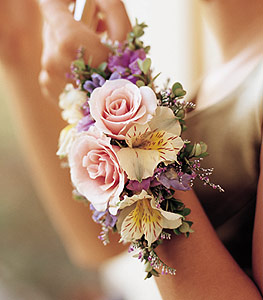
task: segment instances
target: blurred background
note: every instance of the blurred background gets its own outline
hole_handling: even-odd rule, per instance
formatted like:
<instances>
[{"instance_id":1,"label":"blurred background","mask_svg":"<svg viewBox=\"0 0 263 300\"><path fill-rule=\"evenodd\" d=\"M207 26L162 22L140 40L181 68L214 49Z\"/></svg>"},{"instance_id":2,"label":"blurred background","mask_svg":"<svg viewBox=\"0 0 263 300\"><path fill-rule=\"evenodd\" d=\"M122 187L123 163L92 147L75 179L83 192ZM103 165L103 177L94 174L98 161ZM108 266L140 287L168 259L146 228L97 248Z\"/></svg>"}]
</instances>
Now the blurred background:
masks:
<instances>
[{"instance_id":1,"label":"blurred background","mask_svg":"<svg viewBox=\"0 0 263 300\"><path fill-rule=\"evenodd\" d=\"M102 299L99 275L95 270L82 270L71 263L57 234L53 228L38 198L37 193L30 179L29 172L16 135L15 116L11 113L9 105L10 95L7 91L5 74L0 70L0 221L0 300L71 300ZM155 0L124 0L132 21L137 17L140 22L144 21L149 25L145 37L145 43L151 45L151 56L156 73L162 70L162 74L158 82L160 86L169 77L174 81L180 81L189 92L195 89L196 84L203 74L217 64L220 58L216 43L201 17L198 1L194 0L166 0L162 2Z\"/></svg>"},{"instance_id":2,"label":"blurred background","mask_svg":"<svg viewBox=\"0 0 263 300\"><path fill-rule=\"evenodd\" d=\"M73 300L100 299L98 295L100 291L98 272L91 270L82 270L71 263L58 236L51 224L39 200L34 187L31 182L28 169L16 135L15 119L12 115L7 104L9 99L5 89L5 79L2 73L0 79L0 197L1 201L0 208L0 300Z\"/></svg>"}]
</instances>

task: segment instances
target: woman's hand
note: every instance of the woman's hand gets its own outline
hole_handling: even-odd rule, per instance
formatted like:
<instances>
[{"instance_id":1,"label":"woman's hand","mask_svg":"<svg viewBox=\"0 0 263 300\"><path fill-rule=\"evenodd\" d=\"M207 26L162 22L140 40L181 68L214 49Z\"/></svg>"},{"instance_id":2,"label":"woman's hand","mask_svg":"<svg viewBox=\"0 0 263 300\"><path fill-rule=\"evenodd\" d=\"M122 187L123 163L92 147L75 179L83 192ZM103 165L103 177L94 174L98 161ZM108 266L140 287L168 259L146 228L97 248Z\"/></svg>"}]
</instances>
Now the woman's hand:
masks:
<instances>
[{"instance_id":1,"label":"woman's hand","mask_svg":"<svg viewBox=\"0 0 263 300\"><path fill-rule=\"evenodd\" d=\"M101 43L99 33L94 31L82 22L75 21L71 12L69 11L68 6L71 1L67 0L40 0L40 6L45 23L43 29L43 43L42 66L42 70L39 78L42 90L46 96L56 100L63 89L67 80L65 75L70 71L70 64L76 57L77 51L79 47L84 47L86 61L91 58L94 67L106 59L109 51L107 47ZM98 28L100 32L102 28L106 30L110 39L121 41L125 39L127 34L131 28L130 22L123 4L120 0L96 0L97 9L103 14L104 18L103 25L100 21Z\"/></svg>"}]
</instances>

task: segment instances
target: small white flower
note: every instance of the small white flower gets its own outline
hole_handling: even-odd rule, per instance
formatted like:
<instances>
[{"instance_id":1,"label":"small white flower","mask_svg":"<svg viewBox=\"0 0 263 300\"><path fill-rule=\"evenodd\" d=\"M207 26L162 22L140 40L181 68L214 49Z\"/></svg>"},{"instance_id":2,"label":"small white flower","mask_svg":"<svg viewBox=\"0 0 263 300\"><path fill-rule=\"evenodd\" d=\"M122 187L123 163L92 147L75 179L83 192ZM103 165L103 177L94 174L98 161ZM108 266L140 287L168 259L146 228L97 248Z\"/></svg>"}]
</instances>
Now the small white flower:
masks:
<instances>
[{"instance_id":1,"label":"small white flower","mask_svg":"<svg viewBox=\"0 0 263 300\"><path fill-rule=\"evenodd\" d=\"M63 93L60 95L59 100L59 105L62 110L62 118L68 122L70 124L76 124L83 116L83 114L81 110L82 105L86 102L87 98L87 96L85 92L79 90L74 88L75 87L71 84L67 84L65 88Z\"/></svg>"},{"instance_id":2,"label":"small white flower","mask_svg":"<svg viewBox=\"0 0 263 300\"><path fill-rule=\"evenodd\" d=\"M67 126L61 131L59 139L59 148L56 154L62 158L68 155L71 145L77 132L75 127L73 124Z\"/></svg>"}]
</instances>

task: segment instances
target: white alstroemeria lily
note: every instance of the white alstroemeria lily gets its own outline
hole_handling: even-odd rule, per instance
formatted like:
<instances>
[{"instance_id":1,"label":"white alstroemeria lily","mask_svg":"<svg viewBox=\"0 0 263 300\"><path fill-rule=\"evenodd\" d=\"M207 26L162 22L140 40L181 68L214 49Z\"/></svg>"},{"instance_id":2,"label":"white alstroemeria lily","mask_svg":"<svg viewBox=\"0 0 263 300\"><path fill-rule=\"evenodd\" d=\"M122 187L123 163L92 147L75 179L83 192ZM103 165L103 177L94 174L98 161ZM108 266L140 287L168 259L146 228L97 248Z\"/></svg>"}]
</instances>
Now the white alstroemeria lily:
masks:
<instances>
[{"instance_id":1,"label":"white alstroemeria lily","mask_svg":"<svg viewBox=\"0 0 263 300\"><path fill-rule=\"evenodd\" d=\"M57 152L56 151L56 155L60 156L62 158L68 155L71 145L77 133L76 129L74 124L69 124L61 131L59 139L59 148Z\"/></svg>"},{"instance_id":2,"label":"white alstroemeria lily","mask_svg":"<svg viewBox=\"0 0 263 300\"><path fill-rule=\"evenodd\" d=\"M119 208L121 211L117 223L117 228L120 232L121 236L121 241L127 242L131 242L140 239L144 233L144 235L149 247L154 241L156 241L164 228L174 229L179 227L182 223L182 215L168 212L156 207L156 203L154 197L143 190L140 194L129 197L126 196L119 204Z\"/></svg>"},{"instance_id":3,"label":"white alstroemeria lily","mask_svg":"<svg viewBox=\"0 0 263 300\"><path fill-rule=\"evenodd\" d=\"M64 90L59 97L59 105L62 110L62 118L70 124L76 124L82 117L83 119L83 114L81 110L82 105L86 102L87 98L87 97L86 93L77 89L71 84L67 84Z\"/></svg>"},{"instance_id":4,"label":"white alstroemeria lily","mask_svg":"<svg viewBox=\"0 0 263 300\"><path fill-rule=\"evenodd\" d=\"M130 128L126 135L125 140L128 146L120 150L117 155L120 161L121 166L130 180L136 180L140 181L143 179L153 176L155 169L160 162L164 162L168 164L177 161L177 155L184 144L183 140L180 138L181 128L171 109L167 107L157 107L156 114L150 122L143 125L137 124Z\"/></svg>"}]
</instances>

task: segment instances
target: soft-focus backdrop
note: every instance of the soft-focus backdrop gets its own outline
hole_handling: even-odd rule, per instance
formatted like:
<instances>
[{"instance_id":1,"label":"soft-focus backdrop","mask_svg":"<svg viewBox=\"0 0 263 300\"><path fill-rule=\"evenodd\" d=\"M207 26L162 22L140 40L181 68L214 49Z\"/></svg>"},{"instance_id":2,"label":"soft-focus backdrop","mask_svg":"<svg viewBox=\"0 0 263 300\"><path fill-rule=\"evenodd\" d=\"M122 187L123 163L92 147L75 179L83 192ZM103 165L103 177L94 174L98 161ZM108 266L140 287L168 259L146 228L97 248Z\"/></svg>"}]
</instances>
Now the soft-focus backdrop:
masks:
<instances>
[{"instance_id":1,"label":"soft-focus backdrop","mask_svg":"<svg viewBox=\"0 0 263 300\"><path fill-rule=\"evenodd\" d=\"M158 80L159 85L165 82L168 77L173 81L177 81L181 82L188 92L196 88L196 84L200 77L216 65L220 60L220 54L215 40L206 24L202 18L201 11L200 0L166 0L161 2L157 0L123 0L127 8L129 16L134 24L136 17L141 22L145 22L149 27L146 31L145 38L145 42L151 46L151 51L150 53L156 73L163 72Z\"/></svg>"},{"instance_id":2,"label":"soft-focus backdrop","mask_svg":"<svg viewBox=\"0 0 263 300\"><path fill-rule=\"evenodd\" d=\"M5 76L0 71L0 203L0 300L34 300L101 299L98 295L100 289L98 275L94 270L81 270L71 264L57 235L51 225L38 199L37 194L30 180L28 170L15 133L15 118L8 109L9 96L6 90ZM141 21L145 22L150 26L146 31L145 42L152 46L151 55L156 72L163 72L158 82L160 86L169 76L172 81L181 81L187 91L194 89L199 78L216 64L220 57L214 40L200 16L200 8L197 0L166 0L162 2L155 0L124 0L132 21L137 17Z\"/></svg>"},{"instance_id":3,"label":"soft-focus backdrop","mask_svg":"<svg viewBox=\"0 0 263 300\"><path fill-rule=\"evenodd\" d=\"M34 187L31 182L27 166L17 140L15 118L11 113L8 106L9 96L5 89L5 81L4 74L0 74L0 197L1 201L0 208L0 300L71 300L102 299L97 297L100 290L98 276L94 270L81 270L74 266L69 260L58 236L51 225L46 214L41 205Z\"/></svg>"}]
</instances>

